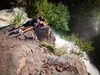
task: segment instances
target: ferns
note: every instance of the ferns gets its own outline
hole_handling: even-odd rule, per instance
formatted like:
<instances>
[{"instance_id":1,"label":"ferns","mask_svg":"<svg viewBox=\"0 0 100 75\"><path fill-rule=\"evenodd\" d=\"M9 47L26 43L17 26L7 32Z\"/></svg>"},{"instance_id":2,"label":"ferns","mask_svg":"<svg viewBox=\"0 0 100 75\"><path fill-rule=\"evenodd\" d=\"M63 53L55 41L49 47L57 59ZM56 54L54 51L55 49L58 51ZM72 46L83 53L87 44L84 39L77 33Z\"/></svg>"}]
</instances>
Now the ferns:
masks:
<instances>
[{"instance_id":1,"label":"ferns","mask_svg":"<svg viewBox=\"0 0 100 75\"><path fill-rule=\"evenodd\" d=\"M24 11L20 12L19 10L17 14L15 13L13 13L14 19L10 22L13 24L14 24L18 25L22 23L22 25L25 21L22 22L23 16L25 14Z\"/></svg>"}]
</instances>

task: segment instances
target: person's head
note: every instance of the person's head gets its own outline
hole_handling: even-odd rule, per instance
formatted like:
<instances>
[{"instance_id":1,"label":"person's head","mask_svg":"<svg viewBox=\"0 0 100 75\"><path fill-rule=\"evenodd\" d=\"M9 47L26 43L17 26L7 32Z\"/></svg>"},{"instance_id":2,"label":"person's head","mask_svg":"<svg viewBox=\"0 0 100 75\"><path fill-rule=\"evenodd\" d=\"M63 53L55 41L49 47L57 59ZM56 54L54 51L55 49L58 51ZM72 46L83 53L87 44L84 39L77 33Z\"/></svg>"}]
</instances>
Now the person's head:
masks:
<instances>
[{"instance_id":1,"label":"person's head","mask_svg":"<svg viewBox=\"0 0 100 75\"><path fill-rule=\"evenodd\" d=\"M43 16L41 16L39 18L41 22L43 20Z\"/></svg>"},{"instance_id":2,"label":"person's head","mask_svg":"<svg viewBox=\"0 0 100 75\"><path fill-rule=\"evenodd\" d=\"M44 18L41 20L44 22L46 22L46 19Z\"/></svg>"}]
</instances>

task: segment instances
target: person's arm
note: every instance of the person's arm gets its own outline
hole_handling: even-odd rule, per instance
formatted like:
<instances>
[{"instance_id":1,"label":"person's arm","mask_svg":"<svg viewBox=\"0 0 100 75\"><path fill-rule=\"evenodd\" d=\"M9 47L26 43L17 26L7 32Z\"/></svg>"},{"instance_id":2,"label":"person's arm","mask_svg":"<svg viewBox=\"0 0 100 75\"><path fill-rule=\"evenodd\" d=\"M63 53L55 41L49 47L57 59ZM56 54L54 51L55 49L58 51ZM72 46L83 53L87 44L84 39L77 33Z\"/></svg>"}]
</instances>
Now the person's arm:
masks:
<instances>
[{"instance_id":1,"label":"person's arm","mask_svg":"<svg viewBox=\"0 0 100 75\"><path fill-rule=\"evenodd\" d=\"M45 26L49 23L45 23L41 21L40 21L41 25L42 23L44 27Z\"/></svg>"},{"instance_id":2,"label":"person's arm","mask_svg":"<svg viewBox=\"0 0 100 75\"><path fill-rule=\"evenodd\" d=\"M44 23L47 25L48 25L48 23Z\"/></svg>"}]
</instances>

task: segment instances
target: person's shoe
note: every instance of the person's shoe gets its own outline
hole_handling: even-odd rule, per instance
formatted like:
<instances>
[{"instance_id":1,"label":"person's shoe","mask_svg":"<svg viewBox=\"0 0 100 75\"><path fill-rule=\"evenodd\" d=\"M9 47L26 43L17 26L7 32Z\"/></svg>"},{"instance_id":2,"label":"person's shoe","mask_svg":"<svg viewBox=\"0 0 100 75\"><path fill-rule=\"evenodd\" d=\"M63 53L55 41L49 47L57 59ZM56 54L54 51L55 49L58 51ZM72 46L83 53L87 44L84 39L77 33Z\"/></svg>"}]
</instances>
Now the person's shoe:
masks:
<instances>
[{"instance_id":1,"label":"person's shoe","mask_svg":"<svg viewBox=\"0 0 100 75\"><path fill-rule=\"evenodd\" d=\"M18 33L19 31L19 29L17 29L16 28L15 33Z\"/></svg>"},{"instance_id":2,"label":"person's shoe","mask_svg":"<svg viewBox=\"0 0 100 75\"><path fill-rule=\"evenodd\" d=\"M22 36L24 33L20 28L19 32Z\"/></svg>"},{"instance_id":3,"label":"person's shoe","mask_svg":"<svg viewBox=\"0 0 100 75\"><path fill-rule=\"evenodd\" d=\"M25 32L21 31L21 35L25 34L23 33Z\"/></svg>"},{"instance_id":4,"label":"person's shoe","mask_svg":"<svg viewBox=\"0 0 100 75\"><path fill-rule=\"evenodd\" d=\"M21 31L23 30L19 29L19 33L23 32Z\"/></svg>"}]
</instances>

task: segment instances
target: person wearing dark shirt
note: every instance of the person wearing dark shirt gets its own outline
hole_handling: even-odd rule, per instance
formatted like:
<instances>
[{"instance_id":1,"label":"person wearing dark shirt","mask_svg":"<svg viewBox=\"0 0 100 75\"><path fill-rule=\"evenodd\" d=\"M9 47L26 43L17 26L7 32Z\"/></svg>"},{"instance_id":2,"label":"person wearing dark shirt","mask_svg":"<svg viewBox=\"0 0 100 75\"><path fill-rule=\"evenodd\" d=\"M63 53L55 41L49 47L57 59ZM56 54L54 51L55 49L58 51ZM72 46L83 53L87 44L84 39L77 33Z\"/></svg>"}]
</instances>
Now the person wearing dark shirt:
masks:
<instances>
[{"instance_id":1,"label":"person wearing dark shirt","mask_svg":"<svg viewBox=\"0 0 100 75\"><path fill-rule=\"evenodd\" d=\"M41 15L39 18L35 18L26 22L25 24L21 25L20 25L17 27L15 28L19 28L23 26L26 27L33 25L35 25L33 24L39 22L37 21L42 21L43 17Z\"/></svg>"}]
</instances>

